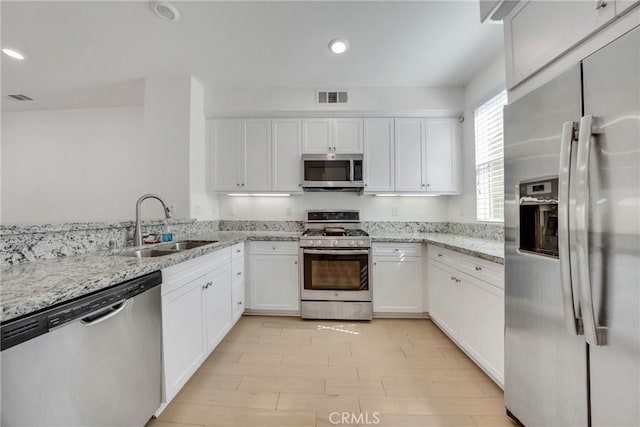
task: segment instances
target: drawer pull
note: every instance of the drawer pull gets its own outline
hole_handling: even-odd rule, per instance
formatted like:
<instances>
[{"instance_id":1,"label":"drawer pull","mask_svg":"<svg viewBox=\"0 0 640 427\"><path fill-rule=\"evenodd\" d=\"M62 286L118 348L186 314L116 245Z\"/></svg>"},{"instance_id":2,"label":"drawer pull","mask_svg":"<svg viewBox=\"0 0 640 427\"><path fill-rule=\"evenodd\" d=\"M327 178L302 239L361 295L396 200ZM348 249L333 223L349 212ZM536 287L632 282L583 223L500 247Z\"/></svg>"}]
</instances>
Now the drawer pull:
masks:
<instances>
[{"instance_id":1,"label":"drawer pull","mask_svg":"<svg viewBox=\"0 0 640 427\"><path fill-rule=\"evenodd\" d=\"M295 262L294 260L294 264L297 265L298 263L297 259Z\"/></svg>"},{"instance_id":2,"label":"drawer pull","mask_svg":"<svg viewBox=\"0 0 640 427\"><path fill-rule=\"evenodd\" d=\"M597 2L596 0L595 10L598 10L606 7L607 5L607 1L605 0L598 0Z\"/></svg>"},{"instance_id":3,"label":"drawer pull","mask_svg":"<svg viewBox=\"0 0 640 427\"><path fill-rule=\"evenodd\" d=\"M273 246L272 249L275 250L276 250L276 246Z\"/></svg>"},{"instance_id":4,"label":"drawer pull","mask_svg":"<svg viewBox=\"0 0 640 427\"><path fill-rule=\"evenodd\" d=\"M456 278L452 276L451 275L450 280L452 280L452 281L456 280Z\"/></svg>"},{"instance_id":5,"label":"drawer pull","mask_svg":"<svg viewBox=\"0 0 640 427\"><path fill-rule=\"evenodd\" d=\"M241 253L241 251L242 250L238 249L237 248L236 253L240 254L238 253Z\"/></svg>"},{"instance_id":6,"label":"drawer pull","mask_svg":"<svg viewBox=\"0 0 640 427\"><path fill-rule=\"evenodd\" d=\"M242 305L242 301L238 301L237 304L238 305Z\"/></svg>"},{"instance_id":7,"label":"drawer pull","mask_svg":"<svg viewBox=\"0 0 640 427\"><path fill-rule=\"evenodd\" d=\"M240 272L240 271L236 273L238 275L236 276L241 276L242 272Z\"/></svg>"},{"instance_id":8,"label":"drawer pull","mask_svg":"<svg viewBox=\"0 0 640 427\"><path fill-rule=\"evenodd\" d=\"M438 253L437 255L438 257L442 257L444 255L442 253Z\"/></svg>"},{"instance_id":9,"label":"drawer pull","mask_svg":"<svg viewBox=\"0 0 640 427\"><path fill-rule=\"evenodd\" d=\"M399 250L399 248L395 248L395 251L398 252Z\"/></svg>"},{"instance_id":10,"label":"drawer pull","mask_svg":"<svg viewBox=\"0 0 640 427\"><path fill-rule=\"evenodd\" d=\"M477 271L481 271L483 269L479 266L475 266L475 270Z\"/></svg>"}]
</instances>

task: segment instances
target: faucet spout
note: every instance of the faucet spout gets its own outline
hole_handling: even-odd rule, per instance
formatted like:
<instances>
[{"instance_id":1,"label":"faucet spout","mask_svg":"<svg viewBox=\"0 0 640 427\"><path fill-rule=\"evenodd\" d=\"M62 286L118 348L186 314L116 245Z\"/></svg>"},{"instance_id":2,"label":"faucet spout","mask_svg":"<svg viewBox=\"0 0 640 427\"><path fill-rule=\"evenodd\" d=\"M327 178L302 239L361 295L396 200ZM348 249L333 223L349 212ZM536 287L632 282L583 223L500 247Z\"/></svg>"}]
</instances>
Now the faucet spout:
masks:
<instances>
[{"instance_id":1,"label":"faucet spout","mask_svg":"<svg viewBox=\"0 0 640 427\"><path fill-rule=\"evenodd\" d=\"M173 217L170 209L165 202L159 195L155 194L145 194L138 199L136 205L136 217L134 235L134 246L142 246L141 217L141 205L144 200L151 198L158 200L162 205L167 219Z\"/></svg>"}]
</instances>

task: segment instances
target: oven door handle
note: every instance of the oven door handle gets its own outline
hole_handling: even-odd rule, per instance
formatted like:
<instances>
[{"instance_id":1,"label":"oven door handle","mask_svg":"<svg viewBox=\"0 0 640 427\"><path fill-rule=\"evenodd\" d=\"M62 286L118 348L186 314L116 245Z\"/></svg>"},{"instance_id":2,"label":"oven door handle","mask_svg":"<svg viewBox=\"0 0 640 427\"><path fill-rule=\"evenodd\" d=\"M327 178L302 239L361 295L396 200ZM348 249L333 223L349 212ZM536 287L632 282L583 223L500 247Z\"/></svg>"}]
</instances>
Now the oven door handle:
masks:
<instances>
[{"instance_id":1,"label":"oven door handle","mask_svg":"<svg viewBox=\"0 0 640 427\"><path fill-rule=\"evenodd\" d=\"M348 249L344 250L319 249L304 249L302 253L308 254L331 255L367 255L371 252L367 249L361 250L352 250Z\"/></svg>"}]
</instances>

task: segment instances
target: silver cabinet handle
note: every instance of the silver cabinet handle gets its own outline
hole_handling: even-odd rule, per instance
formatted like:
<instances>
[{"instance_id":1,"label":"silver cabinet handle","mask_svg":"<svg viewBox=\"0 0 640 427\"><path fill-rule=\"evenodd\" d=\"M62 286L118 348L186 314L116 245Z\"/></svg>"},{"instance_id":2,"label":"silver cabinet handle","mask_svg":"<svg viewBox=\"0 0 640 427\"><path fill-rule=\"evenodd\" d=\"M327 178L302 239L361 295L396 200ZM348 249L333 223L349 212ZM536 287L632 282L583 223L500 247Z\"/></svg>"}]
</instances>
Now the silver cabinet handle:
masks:
<instances>
[{"instance_id":1,"label":"silver cabinet handle","mask_svg":"<svg viewBox=\"0 0 640 427\"><path fill-rule=\"evenodd\" d=\"M589 165L591 146L593 136L599 134L597 123L597 118L589 115L581 118L580 122L576 169L577 173L577 190L575 210L576 245L578 276L580 287L580 299L585 339L589 344L598 346L606 344L606 327L598 326L594 310L589 261Z\"/></svg>"},{"instance_id":2,"label":"silver cabinet handle","mask_svg":"<svg viewBox=\"0 0 640 427\"><path fill-rule=\"evenodd\" d=\"M607 5L607 1L605 0L598 0L596 1L595 10L599 10L606 7Z\"/></svg>"},{"instance_id":3,"label":"silver cabinet handle","mask_svg":"<svg viewBox=\"0 0 640 427\"><path fill-rule=\"evenodd\" d=\"M572 143L576 141L578 126L578 122L565 122L562 129L561 138L559 172L558 205L558 246L560 266L560 273L564 314L566 327L568 332L573 335L578 335L582 334L580 323L575 311L571 263L569 233L569 198Z\"/></svg>"}]
</instances>

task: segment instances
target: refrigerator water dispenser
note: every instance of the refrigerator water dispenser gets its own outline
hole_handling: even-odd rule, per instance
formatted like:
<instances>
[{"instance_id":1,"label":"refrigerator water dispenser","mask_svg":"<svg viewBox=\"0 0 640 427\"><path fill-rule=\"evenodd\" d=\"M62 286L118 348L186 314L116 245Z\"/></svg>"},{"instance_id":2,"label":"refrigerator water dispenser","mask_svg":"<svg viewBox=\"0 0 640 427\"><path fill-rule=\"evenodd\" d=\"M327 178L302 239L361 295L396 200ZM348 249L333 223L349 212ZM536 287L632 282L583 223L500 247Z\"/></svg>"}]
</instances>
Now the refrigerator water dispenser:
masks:
<instances>
[{"instance_id":1,"label":"refrigerator water dispenser","mask_svg":"<svg viewBox=\"0 0 640 427\"><path fill-rule=\"evenodd\" d=\"M519 183L519 212L520 224L519 247L520 251L558 258L558 178Z\"/></svg>"}]
</instances>

